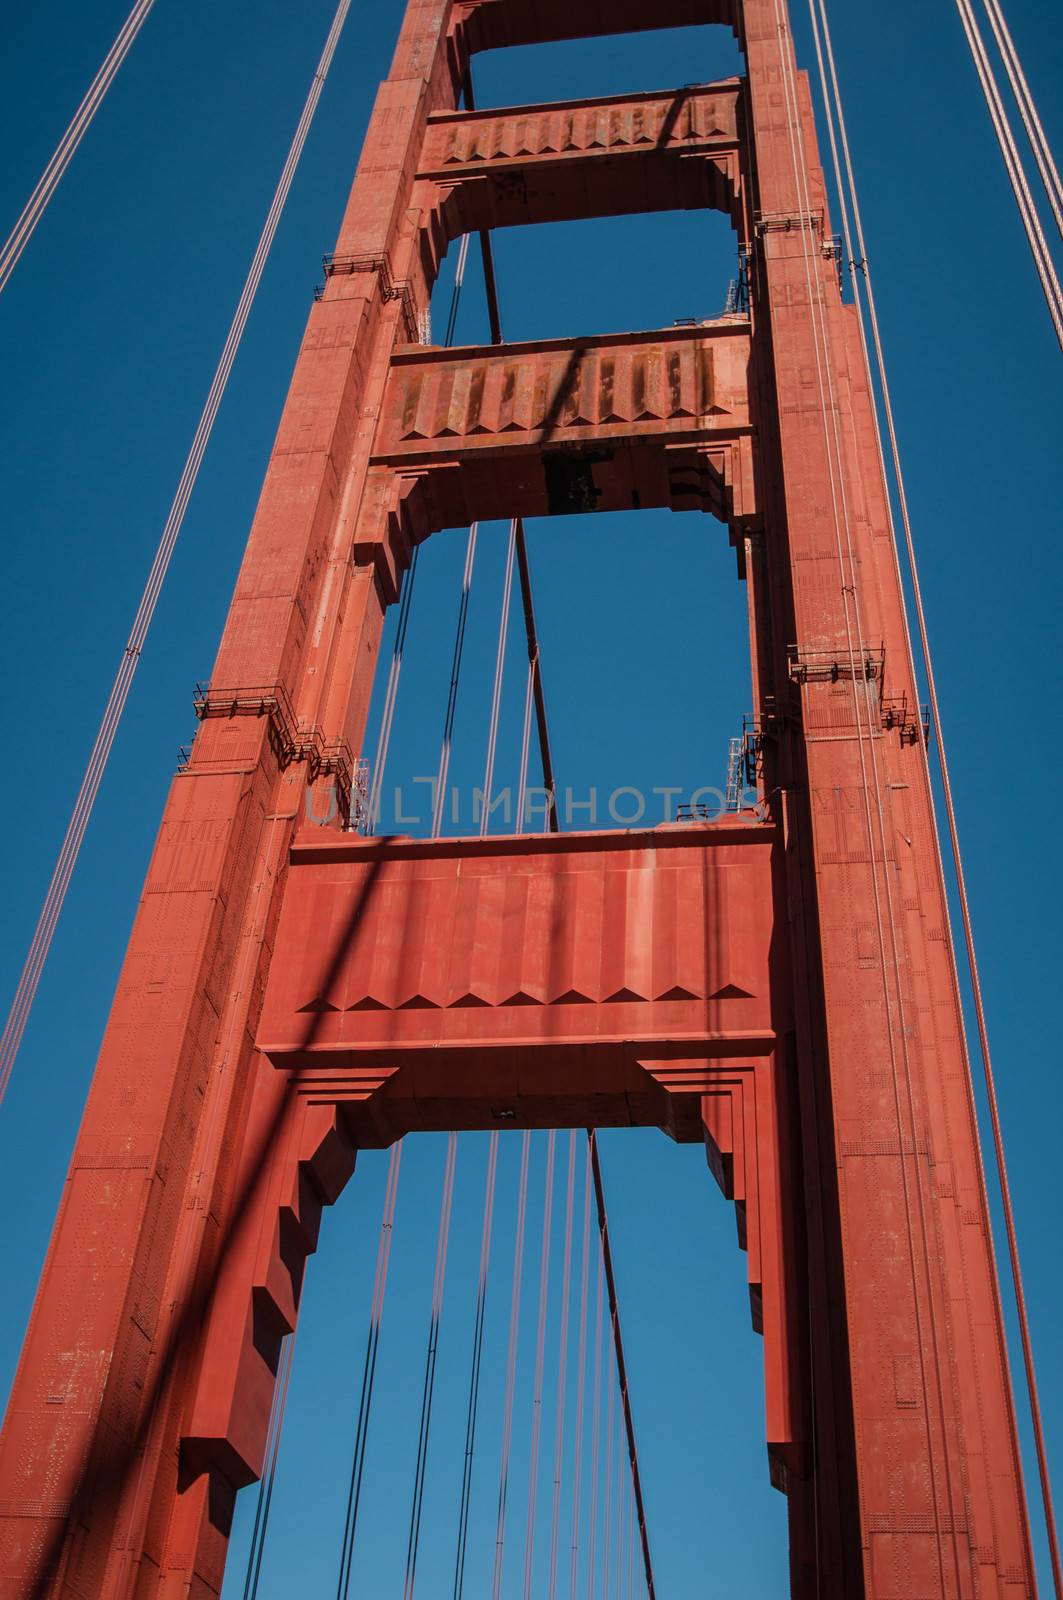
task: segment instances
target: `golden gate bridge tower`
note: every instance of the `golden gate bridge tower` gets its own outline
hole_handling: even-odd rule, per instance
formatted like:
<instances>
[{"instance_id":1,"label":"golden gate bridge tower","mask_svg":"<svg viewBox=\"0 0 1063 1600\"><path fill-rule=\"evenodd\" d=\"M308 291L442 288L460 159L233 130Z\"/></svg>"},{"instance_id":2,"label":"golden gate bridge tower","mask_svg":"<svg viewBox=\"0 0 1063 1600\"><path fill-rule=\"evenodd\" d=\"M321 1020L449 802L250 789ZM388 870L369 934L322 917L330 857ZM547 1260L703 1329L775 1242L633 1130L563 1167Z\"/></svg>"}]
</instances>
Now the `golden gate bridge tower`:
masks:
<instances>
[{"instance_id":1,"label":"golden gate bridge tower","mask_svg":"<svg viewBox=\"0 0 1063 1600\"><path fill-rule=\"evenodd\" d=\"M754 1328L764 1344L767 1470L788 1501L792 1594L800 1600L1003 1600L1035 1593L1029 1529L945 886L902 585L855 310L842 299L807 80L797 67L784 0L408 0L390 75L380 89L322 294L313 306L189 760L172 784L64 1192L0 1443L0 1593L4 1598L196 1596L220 1592L236 1491L260 1477L282 1338L293 1329L322 1211L350 1180L359 1148L388 1146L410 1131L644 1125L705 1145L713 1174L742 1217ZM716 519L733 543L748 608L758 800L754 808L647 829L436 839L376 838L357 829L357 779L384 615L400 599L416 547L436 531L488 519L654 507ZM440 260L457 238L513 225L700 206L731 218L748 291L720 319L686 326L459 349L421 342ZM743 77L656 93L479 111L472 107L469 67L478 51L704 22L734 30L746 60Z\"/></svg>"}]
</instances>

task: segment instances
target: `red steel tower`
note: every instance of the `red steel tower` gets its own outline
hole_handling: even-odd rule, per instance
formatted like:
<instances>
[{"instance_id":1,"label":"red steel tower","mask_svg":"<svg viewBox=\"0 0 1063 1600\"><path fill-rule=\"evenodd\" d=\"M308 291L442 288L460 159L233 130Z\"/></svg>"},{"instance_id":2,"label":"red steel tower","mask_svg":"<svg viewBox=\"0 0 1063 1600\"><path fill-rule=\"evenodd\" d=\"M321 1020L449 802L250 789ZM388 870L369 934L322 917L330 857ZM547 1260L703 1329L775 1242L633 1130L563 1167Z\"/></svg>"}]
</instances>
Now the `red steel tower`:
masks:
<instances>
[{"instance_id":1,"label":"red steel tower","mask_svg":"<svg viewBox=\"0 0 1063 1600\"><path fill-rule=\"evenodd\" d=\"M409 0L391 74L381 87L322 297L313 306L188 767L174 779L104 1041L0 1441L0 1596L204 1597L220 1591L234 1493L259 1475L281 1337L293 1327L320 1217L353 1172L357 1147L386 1145L410 1129L649 1124L705 1144L713 1174L738 1208L754 1326L764 1338L769 1472L789 1502L792 1594L888 1600L1032 1595L1034 1580L978 1137L916 687L857 321L839 292L807 82L796 68L784 0ZM726 819L631 832L419 841L369 839L345 826L382 629L419 540L468 520L665 506L727 524L748 598L761 804ZM457 235L514 224L702 206L726 212L748 262L749 308L697 326L457 350L417 343L439 262ZM471 54L505 46L705 22L733 28L746 57L745 77L658 93L487 111L458 110Z\"/></svg>"}]
</instances>

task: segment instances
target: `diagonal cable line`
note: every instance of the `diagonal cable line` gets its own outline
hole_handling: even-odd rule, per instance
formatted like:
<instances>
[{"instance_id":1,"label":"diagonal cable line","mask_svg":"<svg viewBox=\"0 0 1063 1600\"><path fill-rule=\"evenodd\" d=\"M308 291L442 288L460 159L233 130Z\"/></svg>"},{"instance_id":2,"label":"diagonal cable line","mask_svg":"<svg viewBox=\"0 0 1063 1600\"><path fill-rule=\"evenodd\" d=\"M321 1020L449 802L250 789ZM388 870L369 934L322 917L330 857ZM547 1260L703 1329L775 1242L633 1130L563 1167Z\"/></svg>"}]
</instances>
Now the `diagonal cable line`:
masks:
<instances>
[{"instance_id":1,"label":"diagonal cable line","mask_svg":"<svg viewBox=\"0 0 1063 1600\"><path fill-rule=\"evenodd\" d=\"M893 482L897 495L925 678L934 722L948 835L976 1021L1008 1250L1055 1595L1063 1597L1063 1575L1028 1312L1024 1292L1016 1226L970 906L919 567L873 285L827 9L825 0L808 0L823 99L869 391L874 391L857 266L862 276L884 419L889 440ZM876 419L876 434L884 482L888 479L880 430ZM850 202L859 260L854 257L847 198ZM915 682L915 666L909 637L909 665ZM890 509L892 543L896 552L895 530Z\"/></svg>"},{"instance_id":2,"label":"diagonal cable line","mask_svg":"<svg viewBox=\"0 0 1063 1600\"><path fill-rule=\"evenodd\" d=\"M0 1042L0 1103L5 1095L69 884L190 499L295 174L351 2L340 0L275 190L197 426L103 714Z\"/></svg>"},{"instance_id":3,"label":"diagonal cable line","mask_svg":"<svg viewBox=\"0 0 1063 1600\"><path fill-rule=\"evenodd\" d=\"M1059 342L1063 348L1063 293L1033 199L989 56L970 0L955 0L956 6L983 94L1030 250Z\"/></svg>"},{"instance_id":4,"label":"diagonal cable line","mask_svg":"<svg viewBox=\"0 0 1063 1600\"><path fill-rule=\"evenodd\" d=\"M1030 143L1058 230L1063 237L1063 184L1015 44L998 0L982 0Z\"/></svg>"},{"instance_id":5,"label":"diagonal cable line","mask_svg":"<svg viewBox=\"0 0 1063 1600\"><path fill-rule=\"evenodd\" d=\"M154 4L154 0L137 0L107 53L96 75L32 192L11 233L0 250L0 293L4 289L124 60Z\"/></svg>"}]
</instances>

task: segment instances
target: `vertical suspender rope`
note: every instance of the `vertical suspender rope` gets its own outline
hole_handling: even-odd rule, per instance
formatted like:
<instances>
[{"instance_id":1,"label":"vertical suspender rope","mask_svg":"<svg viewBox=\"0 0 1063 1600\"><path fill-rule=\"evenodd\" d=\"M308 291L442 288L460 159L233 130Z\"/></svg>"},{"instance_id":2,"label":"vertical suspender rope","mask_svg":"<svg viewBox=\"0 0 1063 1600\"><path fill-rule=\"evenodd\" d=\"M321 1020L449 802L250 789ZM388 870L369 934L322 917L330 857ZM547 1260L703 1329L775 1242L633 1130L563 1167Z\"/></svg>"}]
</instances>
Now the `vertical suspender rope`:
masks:
<instances>
[{"instance_id":1,"label":"vertical suspender rope","mask_svg":"<svg viewBox=\"0 0 1063 1600\"><path fill-rule=\"evenodd\" d=\"M337 1600L348 1600L369 1422L372 1405L376 1366L392 1236L402 1145L401 1139L392 1146L389 1159L368 1336L357 1422L337 1588Z\"/></svg>"},{"instance_id":2,"label":"vertical suspender rope","mask_svg":"<svg viewBox=\"0 0 1063 1600\"><path fill-rule=\"evenodd\" d=\"M592 1422L592 1440L590 1466L588 1519L589 1523L587 1570L587 1600L593 1600L595 1589L595 1561L597 1545L599 1472L601 1425L604 1266L599 1254L597 1276Z\"/></svg>"},{"instance_id":3,"label":"vertical suspender rope","mask_svg":"<svg viewBox=\"0 0 1063 1600\"><path fill-rule=\"evenodd\" d=\"M588 1147L585 1171L579 1326L577 1353L577 1395L574 1443L571 1546L569 1588L569 1600L575 1600L578 1567L583 1448L587 1339L587 1324L590 1252L591 1183L590 1154Z\"/></svg>"},{"instance_id":4,"label":"vertical suspender rope","mask_svg":"<svg viewBox=\"0 0 1063 1600\"><path fill-rule=\"evenodd\" d=\"M462 1600L471 1500L472 1477L484 1332L485 1312L499 1135L496 1129L490 1137L483 1217L480 1264L474 1325L467 1422L453 1594L455 1600ZM489 827L495 758L501 709L501 697L513 570L515 525L511 523L502 601L484 780L480 835L485 837Z\"/></svg>"},{"instance_id":5,"label":"vertical suspender rope","mask_svg":"<svg viewBox=\"0 0 1063 1600\"><path fill-rule=\"evenodd\" d=\"M265 1464L259 1487L242 1600L256 1600L270 1512L294 1350L294 1332L285 1337L282 1343L267 1431Z\"/></svg>"},{"instance_id":6,"label":"vertical suspender rope","mask_svg":"<svg viewBox=\"0 0 1063 1600\"><path fill-rule=\"evenodd\" d=\"M870 391L873 395L860 289L850 238L846 192L850 200L887 433L920 642L920 652L935 727L947 825L976 1020L1015 1299L1054 1588L1057 1600L1063 1600L1063 1577L1032 1344L997 1094L968 894L919 569L864 232L825 0L808 0L842 215ZM820 45L820 23L830 76L830 95ZM845 171L844 183L835 137L835 115Z\"/></svg>"},{"instance_id":7,"label":"vertical suspender rope","mask_svg":"<svg viewBox=\"0 0 1063 1600\"><path fill-rule=\"evenodd\" d=\"M615 1406L615 1390L611 1381L611 1362L606 1358L606 1393L607 1397L606 1448L603 1488L602 1588L603 1600L608 1600L610 1579L612 1492L613 1480L613 1449Z\"/></svg>"},{"instance_id":8,"label":"vertical suspender rope","mask_svg":"<svg viewBox=\"0 0 1063 1600\"><path fill-rule=\"evenodd\" d=\"M289 192L351 2L340 0L270 205L136 613L95 740L0 1043L0 1102L5 1094L68 887L185 514Z\"/></svg>"},{"instance_id":9,"label":"vertical suspender rope","mask_svg":"<svg viewBox=\"0 0 1063 1600\"><path fill-rule=\"evenodd\" d=\"M553 769L547 722L540 653L535 621L528 554L523 519L518 517L515 521L515 543L525 625L529 666L529 692L535 715L543 779L543 787L547 797L547 830L555 833L560 829Z\"/></svg>"},{"instance_id":10,"label":"vertical suspender rope","mask_svg":"<svg viewBox=\"0 0 1063 1600\"><path fill-rule=\"evenodd\" d=\"M625 1492L625 1482L623 1454L622 1448L617 1453L616 1501L617 1507L616 1518L617 1530L614 1587L616 1600L622 1600L623 1576L627 1534L629 1498Z\"/></svg>"},{"instance_id":11,"label":"vertical suspender rope","mask_svg":"<svg viewBox=\"0 0 1063 1600\"><path fill-rule=\"evenodd\" d=\"M838 576L853 686L852 704L867 841L871 855L885 859L885 817L871 707L865 694L857 689L857 661L864 662L867 654L849 510L823 286L807 231L802 233L802 252L819 391L820 416L831 495ZM928 1446L933 1464L932 1409L935 1395L939 1426L945 1428L943 1389L939 1344L934 1332L938 1309L933 1291L924 1187L917 1172L912 1184L904 1161L899 1164L907 1247L913 1275L913 1313ZM890 877L872 876L884 1011L898 1140L903 1141L905 1109L901 1089L906 1093L908 1122L914 1133L916 1118L908 1035L904 1020L905 997ZM810 177L789 28L781 0L775 0L776 30L795 192L804 212L811 212ZM952 1517L951 1555L957 1584L961 1584L961 1552L956 1526ZM954 1489L948 1453L941 1462L942 1492L951 1506ZM937 1470L930 1472L935 1517L942 1517ZM924 1315L930 1322L929 1344L935 1389L932 1394L923 1328ZM936 1550L940 1583L945 1586L945 1552L939 1540ZM922 1256L917 1254L915 1232L917 1224L922 1234ZM921 1277L925 1277L926 1301L921 1298Z\"/></svg>"},{"instance_id":12,"label":"vertical suspender rope","mask_svg":"<svg viewBox=\"0 0 1063 1600\"><path fill-rule=\"evenodd\" d=\"M420 1422L403 1595L403 1600L413 1600L423 1502L433 1395L452 1203L457 1145L457 1134L451 1133L448 1137L439 1227Z\"/></svg>"},{"instance_id":13,"label":"vertical suspender rope","mask_svg":"<svg viewBox=\"0 0 1063 1600\"><path fill-rule=\"evenodd\" d=\"M592 1175L597 1209L603 1268L607 1287L613 1344L632 1486L635 1502L648 1598L655 1600L655 1588L645 1509L634 1429L626 1365L623 1348L615 1275L610 1242L603 1181L597 1141L594 1130L588 1130L588 1140Z\"/></svg>"},{"instance_id":14,"label":"vertical suspender rope","mask_svg":"<svg viewBox=\"0 0 1063 1600\"><path fill-rule=\"evenodd\" d=\"M136 0L69 125L52 155L8 238L0 249L0 293L6 285L124 60L154 4L154 0Z\"/></svg>"},{"instance_id":15,"label":"vertical suspender rope","mask_svg":"<svg viewBox=\"0 0 1063 1600\"><path fill-rule=\"evenodd\" d=\"M391 735L400 674L403 660L420 546L414 546L409 567L404 577L395 637L373 768L367 811L366 831L371 834L375 831L380 819L381 792Z\"/></svg>"},{"instance_id":16,"label":"vertical suspender rope","mask_svg":"<svg viewBox=\"0 0 1063 1600\"><path fill-rule=\"evenodd\" d=\"M511 519L501 606L499 631L485 770L480 828L481 838L488 834L493 790L493 781L501 707L502 690L510 608L517 525L516 519Z\"/></svg>"},{"instance_id":17,"label":"vertical suspender rope","mask_svg":"<svg viewBox=\"0 0 1063 1600\"><path fill-rule=\"evenodd\" d=\"M528 1496L525 1538L523 1600L531 1600L537 1499L539 1450L541 1434L542 1403L552 1221L554 1166L556 1131L552 1128L548 1132L544 1193L537 1331L529 1460Z\"/></svg>"},{"instance_id":18,"label":"vertical suspender rope","mask_svg":"<svg viewBox=\"0 0 1063 1600\"><path fill-rule=\"evenodd\" d=\"M544 784L548 797L547 831L560 831L555 782L550 747L526 542L522 518L515 518L515 549L525 617L529 662L517 827L522 832L531 711L535 711ZM593 1130L587 1130L599 1217L599 1226L610 1289L610 1309L618 1372L621 1376L621 1395L634 1492L636 1501L649 1600L655 1600L654 1582L630 1400L623 1357L619 1317L605 1211L605 1202L598 1149ZM503 343L503 336L490 234L485 229L480 236L492 342ZM465 104L471 109L475 106L471 74L467 70L464 83Z\"/></svg>"},{"instance_id":19,"label":"vertical suspender rope","mask_svg":"<svg viewBox=\"0 0 1063 1600\"><path fill-rule=\"evenodd\" d=\"M453 1594L454 1600L462 1600L471 1498L472 1476L484 1333L486 1299L493 1216L499 1137L498 1130L493 1130L490 1136L484 1206L478 1287L474 1325L465 1447Z\"/></svg>"},{"instance_id":20,"label":"vertical suspender rope","mask_svg":"<svg viewBox=\"0 0 1063 1600\"><path fill-rule=\"evenodd\" d=\"M447 348L453 344L461 293L467 262L470 236L466 234L461 237L444 343Z\"/></svg>"},{"instance_id":21,"label":"vertical suspender rope","mask_svg":"<svg viewBox=\"0 0 1063 1600\"><path fill-rule=\"evenodd\" d=\"M503 1416L503 1425L495 1547L492 1578L492 1600L500 1600L502 1588L504 1541L512 1435L513 1408L521 1297L527 1192L531 1137L530 1131L525 1130L522 1135L521 1156L517 1208Z\"/></svg>"},{"instance_id":22,"label":"vertical suspender rope","mask_svg":"<svg viewBox=\"0 0 1063 1600\"><path fill-rule=\"evenodd\" d=\"M462 581L443 736L435 789L431 836L436 839L442 831L452 740L461 670L478 530L478 524L473 521L468 531L465 564Z\"/></svg>"},{"instance_id":23,"label":"vertical suspender rope","mask_svg":"<svg viewBox=\"0 0 1063 1600\"><path fill-rule=\"evenodd\" d=\"M527 675L520 753L516 821L516 830L518 834L523 832L526 818L527 782L533 703L533 675L530 665Z\"/></svg>"},{"instance_id":24,"label":"vertical suspender rope","mask_svg":"<svg viewBox=\"0 0 1063 1600\"><path fill-rule=\"evenodd\" d=\"M565 1223L562 1274L562 1291L559 1332L559 1353L556 1401L555 1437L548 1590L549 1600L554 1600L556 1593L561 1487L563 1462L565 1404L566 1392L571 1259L577 1140L577 1131L572 1129L569 1136Z\"/></svg>"},{"instance_id":25,"label":"vertical suspender rope","mask_svg":"<svg viewBox=\"0 0 1063 1600\"><path fill-rule=\"evenodd\" d=\"M628 1497L625 1493L625 1485L623 1469L623 1452L618 1450L616 1488L617 1518L616 1558L614 1572L614 1593L617 1600L622 1600L623 1581L628 1522Z\"/></svg>"},{"instance_id":26,"label":"vertical suspender rope","mask_svg":"<svg viewBox=\"0 0 1063 1600\"><path fill-rule=\"evenodd\" d=\"M548 797L548 831L558 831L559 827L544 694L534 613L527 548L523 518L518 516L514 521L515 547L525 621L529 663L529 694L534 706L543 771L543 785ZM490 231L481 229L480 240L491 340L495 344L504 343ZM475 105L471 73L467 70L464 82L465 105L471 110Z\"/></svg>"},{"instance_id":27,"label":"vertical suspender rope","mask_svg":"<svg viewBox=\"0 0 1063 1600\"><path fill-rule=\"evenodd\" d=\"M403 583L395 638L371 779L367 810L367 832L374 832L379 822L380 805L384 773L386 766L414 589L420 546L415 544ZM450 347L453 341L467 261L469 236L463 234L459 251L446 328L445 347Z\"/></svg>"}]
</instances>

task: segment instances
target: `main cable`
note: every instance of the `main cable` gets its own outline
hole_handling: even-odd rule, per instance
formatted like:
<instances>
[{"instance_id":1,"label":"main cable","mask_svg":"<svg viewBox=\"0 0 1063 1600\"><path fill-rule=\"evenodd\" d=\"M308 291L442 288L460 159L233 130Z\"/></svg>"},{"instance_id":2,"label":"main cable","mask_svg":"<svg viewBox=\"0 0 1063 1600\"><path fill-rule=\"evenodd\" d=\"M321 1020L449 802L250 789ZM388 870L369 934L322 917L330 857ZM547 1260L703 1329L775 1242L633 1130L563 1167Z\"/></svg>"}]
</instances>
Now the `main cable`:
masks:
<instances>
[{"instance_id":1,"label":"main cable","mask_svg":"<svg viewBox=\"0 0 1063 1600\"><path fill-rule=\"evenodd\" d=\"M340 0L269 208L132 625L94 743L0 1042L0 1103L5 1095L54 933L186 511L304 146L351 2Z\"/></svg>"},{"instance_id":2,"label":"main cable","mask_svg":"<svg viewBox=\"0 0 1063 1600\"><path fill-rule=\"evenodd\" d=\"M862 665L868 659L852 535L821 265L814 257L810 231L802 229L801 241L833 517L835 548L852 687L853 712L867 840L872 862L886 859L884 808L871 708L864 684L870 680ZM896 1125L901 1148L905 1134L901 1092L903 1075L913 1140L916 1123L900 956L889 874L881 882L875 869L872 884ZM932 1400L927 1372L918 1262L921 1258L925 1271L930 1340L940 1426L945 1427L943 1385L938 1341L935 1332L937 1310L931 1281L928 1231L922 1182L917 1170L914 1180L918 1224L922 1234L922 1258L917 1257L910 1182L906 1163L899 1163L907 1245L913 1276L913 1311L928 1444L933 1468ZM795 191L805 216L812 215L809 166L789 29L781 0L775 0L776 26ZM947 1453L941 1465L948 1505L954 1504L951 1466ZM955 1520L952 1516L952 1555L959 1585L961 1558ZM931 1495L936 1516L941 1516L937 1472L931 1471ZM946 1584L944 1551L939 1540L936 1550L941 1585ZM887 925L890 936L895 993L891 993L886 942ZM878 845L875 840L874 815L878 815Z\"/></svg>"},{"instance_id":3,"label":"main cable","mask_svg":"<svg viewBox=\"0 0 1063 1600\"><path fill-rule=\"evenodd\" d=\"M0 293L4 289L121 66L154 4L154 0L137 0L107 53L91 84L31 194L12 231L0 249Z\"/></svg>"},{"instance_id":4,"label":"main cable","mask_svg":"<svg viewBox=\"0 0 1063 1600\"><path fill-rule=\"evenodd\" d=\"M1011 187L1059 342L1063 348L1063 294L1025 174L1015 139L985 45L970 0L955 0L957 9L1002 156Z\"/></svg>"},{"instance_id":5,"label":"main cable","mask_svg":"<svg viewBox=\"0 0 1063 1600\"><path fill-rule=\"evenodd\" d=\"M856 266L860 267L875 355L875 363L890 446L890 452L920 642L921 657L935 729L947 825L971 984L1002 1204L1049 1549L1057 1600L1063 1595L1063 1577L1027 1307L1023 1287L1018 1242L981 982L936 680L916 550L871 273L826 4L826 0L815 0L830 74L829 96L813 0L809 1L844 231L850 239L846 192L850 198L860 263L854 261L851 243L846 243L871 395L873 390ZM844 184L834 136L835 115L845 168Z\"/></svg>"},{"instance_id":6,"label":"main cable","mask_svg":"<svg viewBox=\"0 0 1063 1600\"><path fill-rule=\"evenodd\" d=\"M1059 233L1063 236L1063 185L1015 44L998 0L982 0L1027 134Z\"/></svg>"}]
</instances>

